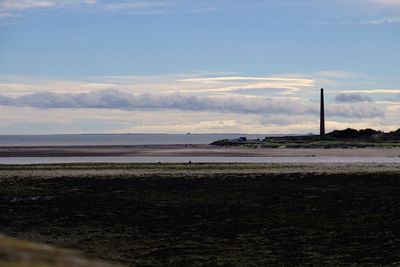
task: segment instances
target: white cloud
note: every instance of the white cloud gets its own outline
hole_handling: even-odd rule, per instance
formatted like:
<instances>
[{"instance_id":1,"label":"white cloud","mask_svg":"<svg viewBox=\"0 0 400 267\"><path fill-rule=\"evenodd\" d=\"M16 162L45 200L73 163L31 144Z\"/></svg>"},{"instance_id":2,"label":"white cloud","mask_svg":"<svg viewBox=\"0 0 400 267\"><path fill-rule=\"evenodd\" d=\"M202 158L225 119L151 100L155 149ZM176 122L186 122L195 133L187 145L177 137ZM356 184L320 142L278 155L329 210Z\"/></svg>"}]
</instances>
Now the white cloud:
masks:
<instances>
[{"instance_id":1,"label":"white cloud","mask_svg":"<svg viewBox=\"0 0 400 267\"><path fill-rule=\"evenodd\" d=\"M390 24L395 24L400 23L400 17L386 17L381 19L369 20L363 21L359 24L369 25L373 25Z\"/></svg>"},{"instance_id":2,"label":"white cloud","mask_svg":"<svg viewBox=\"0 0 400 267\"><path fill-rule=\"evenodd\" d=\"M316 75L323 78L344 79L355 79L364 78L364 76L362 74L350 72L340 71L336 71L332 70L334 71L324 71L316 72L315 75Z\"/></svg>"},{"instance_id":3,"label":"white cloud","mask_svg":"<svg viewBox=\"0 0 400 267\"><path fill-rule=\"evenodd\" d=\"M294 82L298 83L301 82L308 85L313 84L313 80L309 79L297 79L291 78L271 77L245 77L247 76L241 77L229 76L227 77L221 77L201 78L185 79L181 81L207 82L225 81L229 82L235 81L265 81Z\"/></svg>"},{"instance_id":4,"label":"white cloud","mask_svg":"<svg viewBox=\"0 0 400 267\"><path fill-rule=\"evenodd\" d=\"M108 1L86 0L0 0L0 13L0 17L10 17L9 13L13 16L22 14L24 10L33 9L50 9L48 8L58 9L75 8L81 5L89 5L93 6L90 10L86 9L87 12L124 12L124 14L135 15L147 15L173 13L190 13L207 12L217 10L215 7L210 6L206 3L186 2L179 2L172 0L163 0L155 1L151 0L135 1L134 0L128 1Z\"/></svg>"},{"instance_id":5,"label":"white cloud","mask_svg":"<svg viewBox=\"0 0 400 267\"><path fill-rule=\"evenodd\" d=\"M83 4L95 4L98 2L95 0L0 0L0 18L8 17L12 17L17 15L21 12L25 10L32 9L40 9L59 8L76 5Z\"/></svg>"},{"instance_id":6,"label":"white cloud","mask_svg":"<svg viewBox=\"0 0 400 267\"><path fill-rule=\"evenodd\" d=\"M400 0L371 0L369 1L375 4L386 6L396 6L394 7L399 6L400 8Z\"/></svg>"},{"instance_id":7,"label":"white cloud","mask_svg":"<svg viewBox=\"0 0 400 267\"><path fill-rule=\"evenodd\" d=\"M362 90L350 90L342 91L342 93L348 93L355 94L353 93L371 94L400 94L400 89L366 89Z\"/></svg>"},{"instance_id":8,"label":"white cloud","mask_svg":"<svg viewBox=\"0 0 400 267\"><path fill-rule=\"evenodd\" d=\"M121 91L139 93L154 92L178 92L196 94L228 94L253 95L252 90L257 90L265 95L292 95L296 92L304 90L312 90L315 86L315 80L307 78L283 76L275 77L255 77L223 76L214 76L220 73L202 73L200 74L176 74L153 76L115 76L93 77L87 78L81 81L73 81L41 79L29 77L0 77L0 94L17 94L29 92L47 91L56 92L85 92L95 89L100 89L117 88Z\"/></svg>"},{"instance_id":9,"label":"white cloud","mask_svg":"<svg viewBox=\"0 0 400 267\"><path fill-rule=\"evenodd\" d=\"M195 90L185 90L185 92L193 91L202 92L227 93L233 93L238 90L245 91L243 90L263 89L267 91L273 89L271 90L279 89L281 90L280 94L291 94L298 91L302 88L310 88L315 86L314 80L310 79L299 78L277 77L258 77L236 76L228 76L224 77L205 77L185 79L179 80L182 82L197 83L204 84L208 86L208 88L202 88Z\"/></svg>"},{"instance_id":10,"label":"white cloud","mask_svg":"<svg viewBox=\"0 0 400 267\"><path fill-rule=\"evenodd\" d=\"M0 18L13 17L16 15L11 13L5 12L0 12Z\"/></svg>"},{"instance_id":11,"label":"white cloud","mask_svg":"<svg viewBox=\"0 0 400 267\"><path fill-rule=\"evenodd\" d=\"M144 9L158 7L162 7L170 5L172 3L162 2L154 2L149 1L145 2L122 2L118 3L106 4L102 6L103 10L114 11L123 10L127 10Z\"/></svg>"},{"instance_id":12,"label":"white cloud","mask_svg":"<svg viewBox=\"0 0 400 267\"><path fill-rule=\"evenodd\" d=\"M56 4L55 1L45 0L4 0L0 1L0 10L20 10L34 8L48 8L53 6Z\"/></svg>"}]
</instances>

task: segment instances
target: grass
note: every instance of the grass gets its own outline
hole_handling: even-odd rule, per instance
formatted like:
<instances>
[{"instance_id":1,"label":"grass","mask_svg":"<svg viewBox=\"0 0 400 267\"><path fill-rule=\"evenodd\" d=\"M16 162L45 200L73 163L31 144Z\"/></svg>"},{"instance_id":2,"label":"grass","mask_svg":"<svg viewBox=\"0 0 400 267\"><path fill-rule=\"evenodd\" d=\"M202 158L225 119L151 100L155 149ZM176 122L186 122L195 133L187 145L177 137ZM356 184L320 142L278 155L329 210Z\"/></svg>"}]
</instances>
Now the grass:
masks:
<instances>
[{"instance_id":1,"label":"grass","mask_svg":"<svg viewBox=\"0 0 400 267\"><path fill-rule=\"evenodd\" d=\"M393 148L400 147L400 142L393 140L383 140L373 139L369 140L361 139L360 140L354 139L344 139L336 140L332 138L328 137L321 138L317 136L318 137L309 137L307 136L303 138L299 137L291 137L269 138L264 139L266 140L256 141L252 140L240 142L233 142L229 140L220 140L213 143L214 145L219 146L241 146L249 148L260 148L258 147L267 148L322 148L326 149L333 148Z\"/></svg>"},{"instance_id":2,"label":"grass","mask_svg":"<svg viewBox=\"0 0 400 267\"><path fill-rule=\"evenodd\" d=\"M400 147L400 142L382 142L350 141L332 141L328 140L326 141L322 140L318 141L298 140L299 141L277 140L271 140L267 139L267 140L261 143L260 146L266 148L323 148L327 149L332 148L369 148L367 147L374 148L391 148Z\"/></svg>"}]
</instances>

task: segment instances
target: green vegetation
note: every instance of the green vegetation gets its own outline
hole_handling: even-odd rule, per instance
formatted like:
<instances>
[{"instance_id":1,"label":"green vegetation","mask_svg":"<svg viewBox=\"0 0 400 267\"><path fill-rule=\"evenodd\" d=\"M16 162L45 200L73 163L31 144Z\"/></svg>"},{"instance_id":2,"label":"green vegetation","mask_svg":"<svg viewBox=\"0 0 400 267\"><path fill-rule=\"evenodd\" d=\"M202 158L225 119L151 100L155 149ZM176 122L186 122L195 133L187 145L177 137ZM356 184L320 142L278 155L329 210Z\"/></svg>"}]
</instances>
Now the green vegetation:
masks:
<instances>
[{"instance_id":1,"label":"green vegetation","mask_svg":"<svg viewBox=\"0 0 400 267\"><path fill-rule=\"evenodd\" d=\"M263 140L248 140L244 138L231 140L227 139L215 141L210 145L223 146L242 146L251 147L274 148L361 148L372 147L387 148L400 147L400 129L387 133L370 129L357 130L349 128L341 131L336 130L323 136L315 135L297 136L267 137Z\"/></svg>"}]
</instances>

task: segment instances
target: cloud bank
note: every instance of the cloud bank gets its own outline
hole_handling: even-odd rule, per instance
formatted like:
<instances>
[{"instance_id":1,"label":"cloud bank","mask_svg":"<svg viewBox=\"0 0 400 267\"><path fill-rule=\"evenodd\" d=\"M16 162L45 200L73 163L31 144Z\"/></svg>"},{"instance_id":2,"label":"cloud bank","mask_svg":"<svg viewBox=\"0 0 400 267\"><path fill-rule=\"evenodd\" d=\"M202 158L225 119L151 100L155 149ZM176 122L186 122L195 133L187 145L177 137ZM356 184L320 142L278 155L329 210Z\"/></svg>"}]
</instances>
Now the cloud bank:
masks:
<instances>
[{"instance_id":1,"label":"cloud bank","mask_svg":"<svg viewBox=\"0 0 400 267\"><path fill-rule=\"evenodd\" d=\"M371 0L371 2L377 4L387 6L395 6L393 7L399 6L400 8L400 0Z\"/></svg>"},{"instance_id":2,"label":"cloud bank","mask_svg":"<svg viewBox=\"0 0 400 267\"><path fill-rule=\"evenodd\" d=\"M19 10L31 9L38 8L47 8L61 6L79 4L83 3L84 4L95 4L97 0L67 0L69 1L61 0L26 0L0 0L0 10L4 11Z\"/></svg>"},{"instance_id":3,"label":"cloud bank","mask_svg":"<svg viewBox=\"0 0 400 267\"><path fill-rule=\"evenodd\" d=\"M362 24L369 25L373 25L390 24L396 24L400 23L400 17L387 17L383 18L371 20L367 20L360 23Z\"/></svg>"},{"instance_id":4,"label":"cloud bank","mask_svg":"<svg viewBox=\"0 0 400 267\"><path fill-rule=\"evenodd\" d=\"M335 101L338 102L347 102L351 103L362 102L371 102L372 100L368 96L364 96L359 94L347 94L341 93L343 94L340 94L335 97Z\"/></svg>"},{"instance_id":5,"label":"cloud bank","mask_svg":"<svg viewBox=\"0 0 400 267\"><path fill-rule=\"evenodd\" d=\"M93 91L88 93L74 94L66 94L46 92L41 92L15 97L0 96L0 105L16 107L55 108L77 109L81 108L94 109L106 109L135 110L148 109L152 110L161 109L172 109L186 111L211 111L225 113L250 114L268 115L273 114L291 115L314 114L319 114L318 103L313 103L305 101L298 101L260 97L215 96L197 96L177 93L161 94L130 94L118 90L110 89L109 90ZM348 118L369 118L383 116L385 111L369 103L365 102L350 105L344 104L338 104L327 106L327 115Z\"/></svg>"}]
</instances>

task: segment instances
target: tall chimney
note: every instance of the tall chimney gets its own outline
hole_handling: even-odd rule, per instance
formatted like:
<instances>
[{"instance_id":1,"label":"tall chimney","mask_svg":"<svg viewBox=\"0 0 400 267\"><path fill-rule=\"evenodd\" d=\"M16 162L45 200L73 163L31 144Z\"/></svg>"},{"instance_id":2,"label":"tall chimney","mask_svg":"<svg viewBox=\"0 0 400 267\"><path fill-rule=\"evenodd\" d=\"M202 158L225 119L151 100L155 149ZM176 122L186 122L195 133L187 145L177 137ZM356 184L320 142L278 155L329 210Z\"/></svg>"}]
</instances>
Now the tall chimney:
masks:
<instances>
[{"instance_id":1,"label":"tall chimney","mask_svg":"<svg viewBox=\"0 0 400 267\"><path fill-rule=\"evenodd\" d=\"M324 90L322 87L321 91L321 95L320 110L320 136L326 135L325 134L325 119L324 102Z\"/></svg>"}]
</instances>

